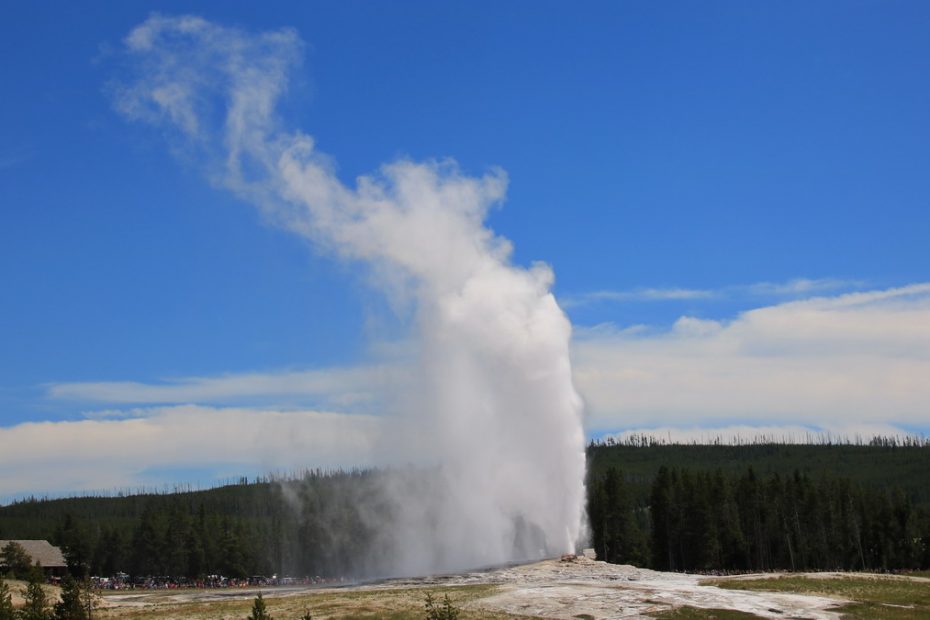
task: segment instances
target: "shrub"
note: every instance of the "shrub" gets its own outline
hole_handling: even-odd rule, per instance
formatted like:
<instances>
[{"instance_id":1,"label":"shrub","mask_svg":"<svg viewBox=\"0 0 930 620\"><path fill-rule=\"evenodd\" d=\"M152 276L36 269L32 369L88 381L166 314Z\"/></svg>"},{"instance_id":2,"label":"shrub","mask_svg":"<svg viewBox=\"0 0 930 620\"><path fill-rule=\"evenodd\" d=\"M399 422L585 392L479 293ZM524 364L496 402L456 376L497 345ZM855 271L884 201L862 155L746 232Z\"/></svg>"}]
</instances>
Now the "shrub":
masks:
<instances>
[{"instance_id":1,"label":"shrub","mask_svg":"<svg viewBox=\"0 0 930 620\"><path fill-rule=\"evenodd\" d=\"M427 593L425 608L426 610L426 620L457 620L459 616L460 612L452 603L447 593L445 594L442 602L437 604L431 593Z\"/></svg>"},{"instance_id":2,"label":"shrub","mask_svg":"<svg viewBox=\"0 0 930 620\"><path fill-rule=\"evenodd\" d=\"M24 605L19 611L19 618L22 620L49 620L51 616L48 599L42 585L42 574L40 569L33 569L24 597L25 601Z\"/></svg>"},{"instance_id":3,"label":"shrub","mask_svg":"<svg viewBox=\"0 0 930 620\"><path fill-rule=\"evenodd\" d=\"M248 616L247 620L273 620L273 617L268 614L262 593L260 591L253 601L252 613Z\"/></svg>"},{"instance_id":4,"label":"shrub","mask_svg":"<svg viewBox=\"0 0 930 620\"><path fill-rule=\"evenodd\" d=\"M0 575L0 620L14 620L15 616L9 587Z\"/></svg>"}]
</instances>

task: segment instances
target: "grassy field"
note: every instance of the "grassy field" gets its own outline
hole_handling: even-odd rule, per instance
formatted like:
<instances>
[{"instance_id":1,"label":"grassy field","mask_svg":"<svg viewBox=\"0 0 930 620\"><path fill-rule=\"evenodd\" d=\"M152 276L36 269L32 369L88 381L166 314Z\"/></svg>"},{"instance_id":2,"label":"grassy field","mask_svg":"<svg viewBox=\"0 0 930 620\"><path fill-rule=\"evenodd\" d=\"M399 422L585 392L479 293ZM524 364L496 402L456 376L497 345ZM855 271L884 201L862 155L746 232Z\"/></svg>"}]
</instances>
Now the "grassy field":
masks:
<instances>
[{"instance_id":1,"label":"grassy field","mask_svg":"<svg viewBox=\"0 0 930 620\"><path fill-rule=\"evenodd\" d=\"M11 595L11 599L14 607L18 607L22 605L24 601L23 596L27 587L27 582L20 580L4 579L4 583L8 586ZM49 601L52 602L59 600L61 590L57 587L49 585L43 585L43 588Z\"/></svg>"},{"instance_id":2,"label":"grassy field","mask_svg":"<svg viewBox=\"0 0 930 620\"><path fill-rule=\"evenodd\" d=\"M277 620L298 620L308 611L315 620L331 618L406 620L425 618L425 600L428 592L440 603L447 593L454 606L461 610L460 620L485 619L502 620L516 617L505 614L497 614L470 608L469 602L495 593L498 587L487 585L449 587L328 590L291 596L275 597L273 591L266 592L265 599L268 613ZM98 609L94 618L120 620L152 619L161 620L244 620L251 611L252 599L178 603L167 599L135 607L124 606Z\"/></svg>"},{"instance_id":3,"label":"grassy field","mask_svg":"<svg viewBox=\"0 0 930 620\"><path fill-rule=\"evenodd\" d=\"M757 590L819 595L845 599L854 602L839 609L843 616L852 620L893 620L930 619L930 582L909 577L853 575L837 577L824 575L820 576L788 576L775 578L706 580L704 584L739 590Z\"/></svg>"}]
</instances>

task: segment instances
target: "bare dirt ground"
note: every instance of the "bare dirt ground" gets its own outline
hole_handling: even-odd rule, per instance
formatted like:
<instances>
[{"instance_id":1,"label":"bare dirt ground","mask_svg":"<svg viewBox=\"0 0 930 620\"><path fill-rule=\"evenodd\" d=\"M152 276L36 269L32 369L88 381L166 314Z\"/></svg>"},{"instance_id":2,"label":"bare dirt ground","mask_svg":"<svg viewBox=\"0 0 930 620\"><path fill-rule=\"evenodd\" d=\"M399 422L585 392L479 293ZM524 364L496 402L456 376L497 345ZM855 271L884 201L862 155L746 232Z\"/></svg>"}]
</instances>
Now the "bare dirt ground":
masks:
<instances>
[{"instance_id":1,"label":"bare dirt ground","mask_svg":"<svg viewBox=\"0 0 930 620\"><path fill-rule=\"evenodd\" d=\"M422 617L422 602L426 592L449 593L469 618L497 617L578 618L606 619L619 618L650 618L654 614L684 606L742 611L764 618L798 618L821 620L841 618L835 608L847 602L839 599L784 593L729 590L701 584L705 576L651 571L630 566L612 565L580 557L572 561L551 560L494 570L444 576L391 580L378 583L338 588L274 588L263 591L271 611L306 606L314 610L314 618L354 616L381 617ZM257 589L214 591L159 591L112 594L104 596L105 617L195 617L194 608L210 609L235 618L239 608L247 610L249 600L257 594Z\"/></svg>"}]
</instances>

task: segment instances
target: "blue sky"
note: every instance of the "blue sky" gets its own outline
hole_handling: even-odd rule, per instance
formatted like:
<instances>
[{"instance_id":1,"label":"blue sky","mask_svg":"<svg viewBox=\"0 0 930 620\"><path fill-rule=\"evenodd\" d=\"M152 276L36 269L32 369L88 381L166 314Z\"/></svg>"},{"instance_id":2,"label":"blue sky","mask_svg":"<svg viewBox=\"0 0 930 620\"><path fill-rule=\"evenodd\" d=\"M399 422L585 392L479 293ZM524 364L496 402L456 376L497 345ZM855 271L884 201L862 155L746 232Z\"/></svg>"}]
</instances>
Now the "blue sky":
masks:
<instances>
[{"instance_id":1,"label":"blue sky","mask_svg":"<svg viewBox=\"0 0 930 620\"><path fill-rule=\"evenodd\" d=\"M403 348L403 323L357 265L346 264L264 220L252 206L206 181L194 160L151 127L128 121L114 110L113 89L128 73L123 39L155 10L164 15L191 14L251 34L291 27L304 43L303 58L279 107L285 124L313 135L346 182L396 158L454 158L469 175L500 166L510 178L506 199L486 224L514 244L514 263L547 262L557 275L553 290L575 325L576 384L588 404L589 435L640 429L798 428L927 432L930 398L921 376L930 368L930 259L926 239L930 238L930 6L921 2L644 2L566 3L514 2L102 3L7 4L0 20L0 209L0 312L0 446L59 427L70 433L107 420L138 424L177 417L180 406L219 421L256 411L348 414L350 426L378 415L369 372L391 367L389 351ZM143 468L110 479L88 476L57 484L40 477L0 489L0 496L83 487L176 481L172 476L211 477L294 465L299 458L188 462L180 475L156 455ZM25 466L9 456L4 467ZM343 460L363 453L344 449Z\"/></svg>"}]
</instances>

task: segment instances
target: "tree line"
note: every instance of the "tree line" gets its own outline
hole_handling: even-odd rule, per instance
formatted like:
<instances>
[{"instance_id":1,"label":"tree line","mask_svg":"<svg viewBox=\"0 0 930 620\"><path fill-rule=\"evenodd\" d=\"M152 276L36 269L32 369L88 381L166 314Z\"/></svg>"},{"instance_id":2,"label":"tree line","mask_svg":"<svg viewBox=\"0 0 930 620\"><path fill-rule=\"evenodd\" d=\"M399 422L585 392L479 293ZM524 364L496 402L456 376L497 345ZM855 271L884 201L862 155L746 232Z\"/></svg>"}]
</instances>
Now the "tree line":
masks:
<instances>
[{"instance_id":1,"label":"tree line","mask_svg":"<svg viewBox=\"0 0 930 620\"><path fill-rule=\"evenodd\" d=\"M927 567L930 536L930 445L884 438L862 444L798 444L678 445L642 440L591 444L588 448L588 509L595 550L601 559L669 570L731 570L900 569ZM391 558L390 524L394 507L383 494L385 472L374 470L314 471L290 477L239 483L202 491L21 501L0 508L0 539L46 539L63 548L72 574L110 576L122 571L134 577L159 576L197 580L214 574L240 579L254 575L335 578L381 577Z\"/></svg>"},{"instance_id":2,"label":"tree line","mask_svg":"<svg viewBox=\"0 0 930 620\"><path fill-rule=\"evenodd\" d=\"M599 559L675 571L867 570L904 570L930 567L930 510L916 506L901 488L867 486L847 478L824 476L817 479L797 471L786 477L776 472L760 477L751 466L739 475L662 466L649 486L648 496L637 495L620 468L612 466L588 480L589 510L594 546Z\"/></svg>"},{"instance_id":3,"label":"tree line","mask_svg":"<svg viewBox=\"0 0 930 620\"><path fill-rule=\"evenodd\" d=\"M236 579L273 574L327 578L366 576L375 570L369 561L371 550L378 548L380 533L368 516L378 473L373 471L310 471L298 478L271 482L245 483L204 491L119 497L85 497L54 500L29 500L0 508L0 539L45 539L62 548L71 574L110 576L122 571L134 577L163 576L193 580L214 574ZM389 510L381 510L382 518L390 518Z\"/></svg>"}]
</instances>

